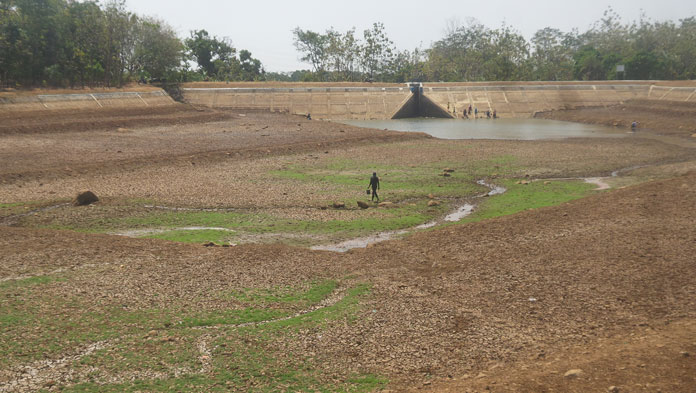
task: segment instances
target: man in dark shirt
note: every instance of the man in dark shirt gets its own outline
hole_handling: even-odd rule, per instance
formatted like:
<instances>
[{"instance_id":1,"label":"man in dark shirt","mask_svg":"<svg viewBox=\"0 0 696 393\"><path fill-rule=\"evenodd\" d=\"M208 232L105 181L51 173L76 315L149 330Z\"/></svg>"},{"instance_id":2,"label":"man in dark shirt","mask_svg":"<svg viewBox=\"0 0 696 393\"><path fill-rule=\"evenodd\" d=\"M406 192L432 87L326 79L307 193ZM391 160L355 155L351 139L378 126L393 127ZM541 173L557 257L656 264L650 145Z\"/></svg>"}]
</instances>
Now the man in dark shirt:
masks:
<instances>
[{"instance_id":1,"label":"man in dark shirt","mask_svg":"<svg viewBox=\"0 0 696 393\"><path fill-rule=\"evenodd\" d=\"M379 183L379 179L376 174L376 172L373 172L373 174L371 178L370 177L370 182L368 188L372 188L372 199L371 199L373 202L376 196L377 200L378 201L379 201L379 197L376 191L380 188Z\"/></svg>"}]
</instances>

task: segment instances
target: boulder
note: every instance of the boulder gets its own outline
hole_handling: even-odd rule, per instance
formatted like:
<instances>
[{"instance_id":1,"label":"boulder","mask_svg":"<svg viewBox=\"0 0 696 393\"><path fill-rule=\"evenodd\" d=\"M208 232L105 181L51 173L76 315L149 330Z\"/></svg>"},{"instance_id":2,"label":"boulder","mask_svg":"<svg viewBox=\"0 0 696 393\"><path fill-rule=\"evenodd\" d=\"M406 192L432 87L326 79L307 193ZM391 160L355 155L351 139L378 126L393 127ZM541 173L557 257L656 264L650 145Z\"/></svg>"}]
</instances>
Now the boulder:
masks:
<instances>
[{"instance_id":1,"label":"boulder","mask_svg":"<svg viewBox=\"0 0 696 393\"><path fill-rule=\"evenodd\" d=\"M583 373L583 370L579 369L570 369L572 370L568 370L564 375L565 378L571 379L580 377Z\"/></svg>"},{"instance_id":2,"label":"boulder","mask_svg":"<svg viewBox=\"0 0 696 393\"><path fill-rule=\"evenodd\" d=\"M361 201L357 201L357 205L362 209L366 209L370 206L365 202Z\"/></svg>"},{"instance_id":3,"label":"boulder","mask_svg":"<svg viewBox=\"0 0 696 393\"><path fill-rule=\"evenodd\" d=\"M333 202L332 206L337 209L346 207L345 206L345 203L341 202Z\"/></svg>"},{"instance_id":4,"label":"boulder","mask_svg":"<svg viewBox=\"0 0 696 393\"><path fill-rule=\"evenodd\" d=\"M99 199L93 192L88 190L85 190L78 193L73 200L72 203L75 206L81 206L88 205L92 203L97 202Z\"/></svg>"},{"instance_id":5,"label":"boulder","mask_svg":"<svg viewBox=\"0 0 696 393\"><path fill-rule=\"evenodd\" d=\"M438 201L433 200L429 201L427 205L430 207L432 207L440 205L440 202Z\"/></svg>"}]
</instances>

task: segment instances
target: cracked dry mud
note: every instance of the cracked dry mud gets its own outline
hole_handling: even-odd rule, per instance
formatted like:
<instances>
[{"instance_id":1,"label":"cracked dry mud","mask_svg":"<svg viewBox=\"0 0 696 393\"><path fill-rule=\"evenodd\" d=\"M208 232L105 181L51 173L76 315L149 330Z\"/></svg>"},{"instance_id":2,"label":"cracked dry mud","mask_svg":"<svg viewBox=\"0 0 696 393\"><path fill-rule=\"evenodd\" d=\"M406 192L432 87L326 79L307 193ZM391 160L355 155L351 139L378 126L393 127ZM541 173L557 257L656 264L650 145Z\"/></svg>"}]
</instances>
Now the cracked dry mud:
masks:
<instances>
[{"instance_id":1,"label":"cracked dry mud","mask_svg":"<svg viewBox=\"0 0 696 393\"><path fill-rule=\"evenodd\" d=\"M609 186L622 186L561 205L525 211L518 214L427 231L342 254L273 244L223 248L57 230L0 225L0 285L47 275L58 279L37 284L38 292L3 286L2 306L22 295L42 306L36 311L46 318L76 320L103 309L137 314L152 309L213 312L244 307L239 301L219 294L251 288L304 287L317 280L336 280L340 287L311 307L290 306L292 317L337 304L348 289L361 282L372 286L350 318L333 319L320 326L303 326L258 343L253 336L241 336L286 363L308 358L325 381L338 384L365 373L387 377L389 391L602 392L615 385L623 392L690 392L696 390L696 262L696 173L691 149L650 139L537 141L440 141L418 135L402 135L301 120L278 114L249 114L243 118L224 112L210 121L172 126L172 135L146 122L142 128L133 119L133 140L101 127L59 131L67 147L52 154L39 154L57 133L41 131L0 135L3 154L19 146L28 146L24 153L14 151L0 174L0 202L54 201L70 197L76 188L99 188L106 205L126 194L174 207L267 209L289 215L343 219L354 213L317 209L330 199L320 195L308 197L313 187L297 190L264 174L287 165L350 158L405 166L452 160L464 168L493 156L514 155L520 168L499 176L520 177L529 174L532 180L565 177L604 177L621 168L648 164L609 181ZM214 378L216 342L229 339L229 326L205 329L190 328L196 334L174 344L191 347L191 362L121 371L114 364L80 364L79 359L105 349L114 338L76 343L64 341L65 348L40 354L14 351L0 373L0 391L58 390L96 375L101 383L173 378L193 373ZM43 346L43 337L68 337L68 332L4 329L1 343L22 342ZM134 147L149 139L152 149L102 155L94 146L113 143ZM145 347L149 330L134 324L119 335ZM163 324L154 331L161 340L181 333ZM268 125L272 137L254 137L252 124ZM263 199L250 196L249 181L268 189ZM585 372L576 379L564 378L566 371L579 368ZM73 299L81 305L61 304L59 299ZM229 139L223 138L224 130L233 131Z\"/></svg>"}]
</instances>

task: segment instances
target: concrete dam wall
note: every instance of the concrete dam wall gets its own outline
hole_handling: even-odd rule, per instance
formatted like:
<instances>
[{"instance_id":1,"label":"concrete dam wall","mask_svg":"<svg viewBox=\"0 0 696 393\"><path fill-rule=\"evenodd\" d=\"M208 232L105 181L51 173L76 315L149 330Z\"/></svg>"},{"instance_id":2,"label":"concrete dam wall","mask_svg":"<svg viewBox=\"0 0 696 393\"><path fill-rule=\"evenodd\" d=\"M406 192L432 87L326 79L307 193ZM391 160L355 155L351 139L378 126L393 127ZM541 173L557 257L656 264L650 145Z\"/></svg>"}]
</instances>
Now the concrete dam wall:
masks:
<instances>
[{"instance_id":1,"label":"concrete dam wall","mask_svg":"<svg viewBox=\"0 0 696 393\"><path fill-rule=\"evenodd\" d=\"M406 85L399 87L311 87L306 86L274 88L253 87L249 88L183 88L184 99L194 105L245 110L264 110L303 115L310 113L314 119L385 119L424 116L459 118L469 105L482 112L495 110L500 117L524 118L533 116L535 112L591 106L606 106L618 104L631 99L648 99L696 103L696 87L659 86L646 83L609 83L596 84L579 82L560 84L535 84L531 83L506 85L492 84L479 84L464 86L452 84L425 84L421 87L419 100L412 99L419 92Z\"/></svg>"},{"instance_id":2,"label":"concrete dam wall","mask_svg":"<svg viewBox=\"0 0 696 393\"><path fill-rule=\"evenodd\" d=\"M128 91L96 93L61 94L46 94L0 97L0 112L40 111L45 110L64 110L114 108L136 108L174 105L174 101L164 90L156 90L152 91L130 92Z\"/></svg>"}]
</instances>

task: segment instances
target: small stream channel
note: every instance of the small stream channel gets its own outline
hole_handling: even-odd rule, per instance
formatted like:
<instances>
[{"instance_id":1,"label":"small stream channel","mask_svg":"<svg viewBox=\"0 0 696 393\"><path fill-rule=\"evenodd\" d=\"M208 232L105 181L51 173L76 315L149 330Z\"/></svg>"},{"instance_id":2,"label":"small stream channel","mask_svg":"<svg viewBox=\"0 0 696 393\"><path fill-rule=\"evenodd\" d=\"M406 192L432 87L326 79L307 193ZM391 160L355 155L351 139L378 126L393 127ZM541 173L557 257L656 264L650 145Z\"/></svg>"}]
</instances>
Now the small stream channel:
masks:
<instances>
[{"instance_id":1,"label":"small stream channel","mask_svg":"<svg viewBox=\"0 0 696 393\"><path fill-rule=\"evenodd\" d=\"M336 244L322 245L310 247L313 250L320 250L338 252L346 252L352 249L359 248L365 248L369 245L393 239L415 231L434 227L445 222L457 222L471 214L475 210L475 205L467 203L460 206L455 210L441 219L434 220L411 228L398 230L381 232L373 235L347 240ZM475 196L474 198L478 198L502 194L507 191L504 187L486 183L485 180L477 180L478 184L488 187L490 191L486 193Z\"/></svg>"}]
</instances>

